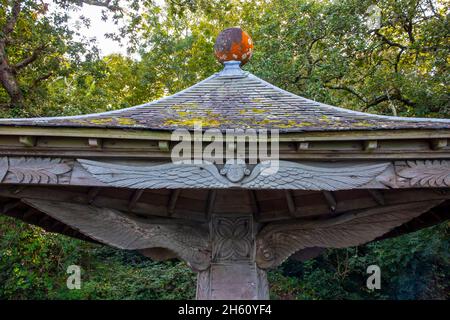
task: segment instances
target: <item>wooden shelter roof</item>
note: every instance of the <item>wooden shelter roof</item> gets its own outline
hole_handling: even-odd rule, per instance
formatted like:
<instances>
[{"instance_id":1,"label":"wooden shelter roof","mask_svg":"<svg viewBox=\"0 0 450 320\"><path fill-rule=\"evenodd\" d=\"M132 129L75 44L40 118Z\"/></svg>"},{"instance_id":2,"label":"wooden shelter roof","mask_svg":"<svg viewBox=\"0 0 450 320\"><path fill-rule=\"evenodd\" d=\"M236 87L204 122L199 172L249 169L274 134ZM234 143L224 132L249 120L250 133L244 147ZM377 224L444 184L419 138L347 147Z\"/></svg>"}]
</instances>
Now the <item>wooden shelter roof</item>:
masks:
<instances>
[{"instance_id":1,"label":"wooden shelter roof","mask_svg":"<svg viewBox=\"0 0 450 320\"><path fill-rule=\"evenodd\" d=\"M176 94L150 103L115 111L77 116L18 119L0 119L0 126L17 126L87 128L105 128L159 130L193 129L195 123L201 123L203 128L232 129L278 129L282 132L324 132L343 131L417 129L450 129L450 119L392 117L369 114L336 107L313 101L281 89L240 68L237 61L225 62L225 68L220 72Z\"/></svg>"}]
</instances>

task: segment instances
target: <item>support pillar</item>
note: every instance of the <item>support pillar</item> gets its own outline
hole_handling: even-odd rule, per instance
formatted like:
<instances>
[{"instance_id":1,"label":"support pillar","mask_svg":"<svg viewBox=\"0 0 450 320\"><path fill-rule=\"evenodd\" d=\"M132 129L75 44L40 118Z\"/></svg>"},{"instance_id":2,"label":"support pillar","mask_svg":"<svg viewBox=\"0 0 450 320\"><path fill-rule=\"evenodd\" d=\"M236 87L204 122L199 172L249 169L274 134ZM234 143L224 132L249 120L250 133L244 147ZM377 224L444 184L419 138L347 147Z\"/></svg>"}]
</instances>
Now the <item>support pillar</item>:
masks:
<instances>
[{"instance_id":1,"label":"support pillar","mask_svg":"<svg viewBox=\"0 0 450 320\"><path fill-rule=\"evenodd\" d=\"M197 299L223 299L244 300L269 299L268 283L265 271L257 267L255 260L255 228L253 216L249 215L218 215L214 214L211 218L210 227L210 234L212 250L212 258L210 267L206 270L199 272L197 282Z\"/></svg>"}]
</instances>

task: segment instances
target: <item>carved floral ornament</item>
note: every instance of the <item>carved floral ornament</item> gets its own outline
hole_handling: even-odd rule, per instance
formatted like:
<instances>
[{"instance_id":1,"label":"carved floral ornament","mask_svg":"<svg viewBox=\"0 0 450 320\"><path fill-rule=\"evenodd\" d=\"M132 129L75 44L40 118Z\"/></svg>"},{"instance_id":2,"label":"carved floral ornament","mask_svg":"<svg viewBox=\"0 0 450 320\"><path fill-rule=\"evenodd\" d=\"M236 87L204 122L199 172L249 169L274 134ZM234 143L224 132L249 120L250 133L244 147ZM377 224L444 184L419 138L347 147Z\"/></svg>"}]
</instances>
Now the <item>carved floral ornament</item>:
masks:
<instances>
[{"instance_id":1,"label":"carved floral ornament","mask_svg":"<svg viewBox=\"0 0 450 320\"><path fill-rule=\"evenodd\" d=\"M361 187L373 181L378 181L379 187L400 188L423 187L450 187L450 161L444 160L426 160L390 162L337 162L333 163L317 162L263 161L256 165L248 165L242 160L232 160L221 166L208 162L197 164L179 164L175 163L159 164L120 164L101 161L78 159L79 164L94 178L110 186L140 189L175 188L228 188L237 187L249 189L287 189L310 190L346 190ZM55 184L62 183L61 177L69 175L73 168L73 160L57 158L27 157L0 157L0 182L7 183L40 184Z\"/></svg>"},{"instance_id":2,"label":"carved floral ornament","mask_svg":"<svg viewBox=\"0 0 450 320\"><path fill-rule=\"evenodd\" d=\"M250 261L253 257L253 249L254 245L252 225L252 217L244 216L246 217L230 217L221 216L217 217L214 217L212 221L213 227L214 242L213 249L213 261L217 262L222 261L243 261L247 260Z\"/></svg>"},{"instance_id":3,"label":"carved floral ornament","mask_svg":"<svg viewBox=\"0 0 450 320\"><path fill-rule=\"evenodd\" d=\"M411 187L437 187L450 186L450 161L442 160L428 160L424 161L407 161L405 167L397 171L397 175L401 178L405 179Z\"/></svg>"}]
</instances>

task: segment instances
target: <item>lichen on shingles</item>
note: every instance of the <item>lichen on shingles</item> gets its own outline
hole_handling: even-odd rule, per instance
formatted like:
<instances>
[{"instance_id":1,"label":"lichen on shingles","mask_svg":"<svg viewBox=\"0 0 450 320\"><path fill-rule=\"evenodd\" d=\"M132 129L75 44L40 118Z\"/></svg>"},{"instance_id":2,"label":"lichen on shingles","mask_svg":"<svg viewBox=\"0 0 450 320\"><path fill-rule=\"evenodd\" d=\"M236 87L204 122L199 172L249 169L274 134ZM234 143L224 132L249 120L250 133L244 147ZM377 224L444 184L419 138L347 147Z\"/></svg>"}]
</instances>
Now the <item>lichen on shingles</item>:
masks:
<instances>
[{"instance_id":1,"label":"lichen on shingles","mask_svg":"<svg viewBox=\"0 0 450 320\"><path fill-rule=\"evenodd\" d=\"M78 123L84 125L92 124L101 126L102 125L109 125L130 126L134 126L138 124L137 121L131 118L121 117L109 117L105 118L96 118L74 119L68 120L74 123Z\"/></svg>"},{"instance_id":2,"label":"lichen on shingles","mask_svg":"<svg viewBox=\"0 0 450 320\"><path fill-rule=\"evenodd\" d=\"M437 121L419 120L409 121L406 117L401 121L391 118L382 118L331 107L287 93L269 85L253 75L249 74L242 77L232 78L222 78L218 76L214 76L174 96L162 99L153 103L109 113L67 118L55 118L2 121L2 125L27 125L89 127L130 128L164 129L191 128L197 123L201 123L203 127L226 129L230 128L281 129L285 131L325 131L348 130L387 129L450 129L450 121L441 120Z\"/></svg>"},{"instance_id":3,"label":"lichen on shingles","mask_svg":"<svg viewBox=\"0 0 450 320\"><path fill-rule=\"evenodd\" d=\"M215 128L220 127L221 123L218 119L214 119L206 117L191 117L193 118L173 119L167 120L164 122L164 126L179 127L189 127L193 128L196 126L201 125L202 127L211 128Z\"/></svg>"},{"instance_id":4,"label":"lichen on shingles","mask_svg":"<svg viewBox=\"0 0 450 320\"><path fill-rule=\"evenodd\" d=\"M370 127L374 125L366 121L361 121L359 122L353 123L353 125L360 127Z\"/></svg>"}]
</instances>

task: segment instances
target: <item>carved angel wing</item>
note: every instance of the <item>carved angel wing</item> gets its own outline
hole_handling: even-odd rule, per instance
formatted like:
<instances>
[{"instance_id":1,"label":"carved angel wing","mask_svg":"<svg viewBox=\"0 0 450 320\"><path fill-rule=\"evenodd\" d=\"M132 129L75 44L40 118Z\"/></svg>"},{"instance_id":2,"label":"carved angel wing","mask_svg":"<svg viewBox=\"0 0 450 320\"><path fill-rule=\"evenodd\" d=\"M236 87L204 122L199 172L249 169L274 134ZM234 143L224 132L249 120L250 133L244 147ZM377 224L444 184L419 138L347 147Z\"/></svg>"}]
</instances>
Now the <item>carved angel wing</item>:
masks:
<instances>
[{"instance_id":1,"label":"carved angel wing","mask_svg":"<svg viewBox=\"0 0 450 320\"><path fill-rule=\"evenodd\" d=\"M109 185L120 187L124 187L140 189L173 188L225 188L229 186L230 182L220 175L216 167L212 163L196 164L177 164L171 163L160 165L148 166L126 165L122 165L81 159L76 160L91 174L99 180Z\"/></svg>"},{"instance_id":2,"label":"carved angel wing","mask_svg":"<svg viewBox=\"0 0 450 320\"><path fill-rule=\"evenodd\" d=\"M375 239L396 227L425 212L442 202L441 200L430 201L379 207L365 210L350 214L345 214L336 218L318 221L273 223L269 224L258 234L256 242L257 248L257 254L256 259L259 267L265 269L277 266L295 252L301 249L314 247L333 248L341 248L359 245Z\"/></svg>"},{"instance_id":3,"label":"carved angel wing","mask_svg":"<svg viewBox=\"0 0 450 320\"><path fill-rule=\"evenodd\" d=\"M210 256L208 250L208 233L199 226L171 222L161 223L150 223L143 219L131 218L116 210L72 203L31 199L22 199L23 202L47 214L57 220L62 222L87 236L100 242L117 248L131 250L139 250L158 247L166 248L174 252L182 259L189 262L194 269L201 270L206 269L209 265Z\"/></svg>"},{"instance_id":4,"label":"carved angel wing","mask_svg":"<svg viewBox=\"0 0 450 320\"><path fill-rule=\"evenodd\" d=\"M255 167L251 175L243 181L243 186L247 188L259 189L260 188L283 189L320 190L325 190L329 191L350 189L358 187L369 182L386 169L390 163L374 163L338 164L312 164L283 161L274 162L272 161L263 161ZM274 166L278 165L278 170ZM272 172L272 168L276 169Z\"/></svg>"}]
</instances>

